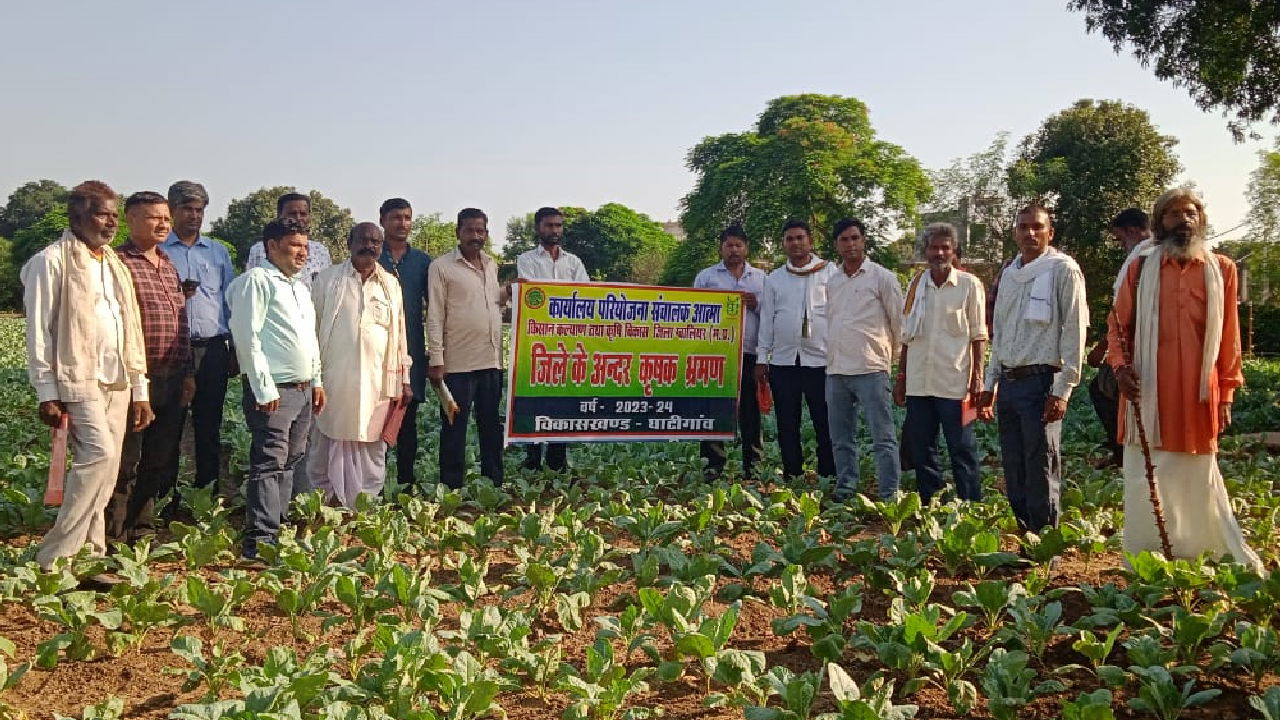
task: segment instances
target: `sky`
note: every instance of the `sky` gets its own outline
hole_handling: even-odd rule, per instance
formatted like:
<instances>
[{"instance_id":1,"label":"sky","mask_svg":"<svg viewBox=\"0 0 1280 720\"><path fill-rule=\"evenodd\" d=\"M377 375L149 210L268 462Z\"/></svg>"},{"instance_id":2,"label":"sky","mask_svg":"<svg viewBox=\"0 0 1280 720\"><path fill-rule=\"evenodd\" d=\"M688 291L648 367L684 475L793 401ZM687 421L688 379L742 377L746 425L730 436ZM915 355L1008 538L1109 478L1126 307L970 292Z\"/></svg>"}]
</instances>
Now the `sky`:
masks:
<instances>
[{"instance_id":1,"label":"sky","mask_svg":"<svg viewBox=\"0 0 1280 720\"><path fill-rule=\"evenodd\" d=\"M377 2L219 0L215 3L69 1L8 3L0 15L9 31L0 47L0 86L7 108L0 116L0 198L28 180L50 177L68 186L87 178L103 179L119 192L165 188L176 179L200 180L213 197L207 220L221 216L228 202L263 186L288 185L320 190L363 220L374 220L383 198L405 196L418 214L440 212L449 220L463 206L484 208L499 242L506 220L548 204L588 207L619 201L660 221L678 218L680 200L695 182L685 165L686 152L705 136L748 130L771 98L805 92L854 96L867 104L879 138L901 145L928 169L983 150L1002 129L1017 141L1080 98L1119 99L1146 109L1160 132L1177 137L1183 176L1203 191L1214 228L1225 231L1245 219L1247 178L1278 128L1263 126L1264 141L1234 144L1222 117L1198 110L1185 91L1159 81L1126 53L1117 55L1102 36L1086 34L1084 16L1066 11L1066 0L870 0L767 2L736 0Z\"/></svg>"}]
</instances>

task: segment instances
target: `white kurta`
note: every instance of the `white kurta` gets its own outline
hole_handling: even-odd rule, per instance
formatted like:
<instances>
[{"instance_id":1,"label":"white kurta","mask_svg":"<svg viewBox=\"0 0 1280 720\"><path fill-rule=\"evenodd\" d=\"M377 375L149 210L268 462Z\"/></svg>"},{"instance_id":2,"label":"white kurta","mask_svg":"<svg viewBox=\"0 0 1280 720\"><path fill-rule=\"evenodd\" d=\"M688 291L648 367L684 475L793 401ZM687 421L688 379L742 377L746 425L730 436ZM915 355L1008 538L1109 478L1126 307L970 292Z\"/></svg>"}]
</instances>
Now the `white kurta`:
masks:
<instances>
[{"instance_id":1,"label":"white kurta","mask_svg":"<svg viewBox=\"0 0 1280 720\"><path fill-rule=\"evenodd\" d=\"M409 383L410 358L406 346L402 295L397 280L380 267L364 282L349 261L322 271L317 275L314 294L321 359L325 374L326 408L315 420L317 438L309 469L317 486L349 507L358 493L379 494L385 477L385 465L380 461L386 447L380 436L392 401L401 395L402 387Z\"/></svg>"}]
</instances>

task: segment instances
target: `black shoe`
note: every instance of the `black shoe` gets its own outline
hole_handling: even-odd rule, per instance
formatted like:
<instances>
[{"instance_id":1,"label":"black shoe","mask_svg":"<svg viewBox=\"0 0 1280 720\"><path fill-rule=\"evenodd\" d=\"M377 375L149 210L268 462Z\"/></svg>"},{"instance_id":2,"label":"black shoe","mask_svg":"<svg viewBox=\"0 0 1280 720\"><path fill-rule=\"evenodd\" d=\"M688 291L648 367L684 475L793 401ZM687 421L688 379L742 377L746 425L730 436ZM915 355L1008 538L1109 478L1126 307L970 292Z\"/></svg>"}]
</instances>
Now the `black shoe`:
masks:
<instances>
[{"instance_id":1,"label":"black shoe","mask_svg":"<svg viewBox=\"0 0 1280 720\"><path fill-rule=\"evenodd\" d=\"M78 585L80 589L96 591L97 592L109 593L115 586L119 585L123 582L119 577L104 573L99 573L79 580Z\"/></svg>"}]
</instances>

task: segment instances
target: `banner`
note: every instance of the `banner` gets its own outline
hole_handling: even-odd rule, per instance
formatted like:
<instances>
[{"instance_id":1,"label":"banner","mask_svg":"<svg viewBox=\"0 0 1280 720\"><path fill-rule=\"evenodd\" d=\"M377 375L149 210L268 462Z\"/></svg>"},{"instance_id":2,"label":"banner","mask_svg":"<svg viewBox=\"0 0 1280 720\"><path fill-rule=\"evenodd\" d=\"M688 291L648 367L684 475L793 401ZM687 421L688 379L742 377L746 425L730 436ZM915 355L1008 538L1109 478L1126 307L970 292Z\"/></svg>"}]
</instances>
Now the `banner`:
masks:
<instances>
[{"instance_id":1,"label":"banner","mask_svg":"<svg viewBox=\"0 0 1280 720\"><path fill-rule=\"evenodd\" d=\"M530 282L516 285L510 349L506 436L508 443L584 441L727 440L735 437L743 315L741 293L730 291L597 283Z\"/></svg>"}]
</instances>

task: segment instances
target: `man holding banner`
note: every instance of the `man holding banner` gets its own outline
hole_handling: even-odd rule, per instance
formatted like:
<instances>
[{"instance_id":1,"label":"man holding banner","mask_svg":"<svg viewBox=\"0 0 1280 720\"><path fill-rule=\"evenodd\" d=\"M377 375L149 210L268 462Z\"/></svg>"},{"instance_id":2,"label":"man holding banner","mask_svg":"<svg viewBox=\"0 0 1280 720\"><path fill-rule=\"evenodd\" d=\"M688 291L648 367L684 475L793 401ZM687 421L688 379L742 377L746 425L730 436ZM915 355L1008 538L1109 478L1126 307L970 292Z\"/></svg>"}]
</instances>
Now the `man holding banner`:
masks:
<instances>
[{"instance_id":1,"label":"man holding banner","mask_svg":"<svg viewBox=\"0 0 1280 720\"><path fill-rule=\"evenodd\" d=\"M695 279L692 287L741 291L744 310L742 336L742 359L738 408L739 433L742 443L744 478L752 478L753 463L763 455L763 440L755 374L757 358L756 350L759 322L758 298L764 291L765 273L748 262L749 242L742 226L732 225L724 229L720 236L720 263L702 270ZM707 462L705 473L710 477L720 476L727 462L725 443L721 441L702 441L700 445L700 454Z\"/></svg>"},{"instance_id":2,"label":"man holding banner","mask_svg":"<svg viewBox=\"0 0 1280 720\"><path fill-rule=\"evenodd\" d=\"M539 243L537 247L520 255L517 260L517 277L523 280L551 280L575 282L590 282L589 277L581 260L575 255L563 249L561 245L564 229L564 215L558 208L542 207L534 214L534 223ZM545 443L546 466L553 471L562 472L568 469L568 446L564 443ZM538 471L543 465L543 443L531 443L526 446L525 468Z\"/></svg>"}]
</instances>

